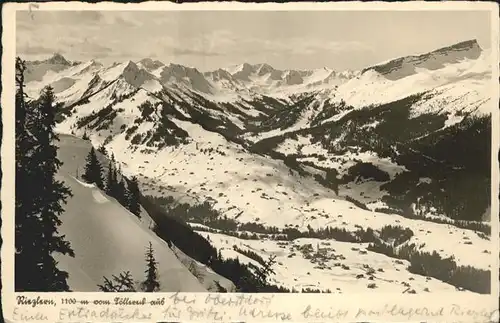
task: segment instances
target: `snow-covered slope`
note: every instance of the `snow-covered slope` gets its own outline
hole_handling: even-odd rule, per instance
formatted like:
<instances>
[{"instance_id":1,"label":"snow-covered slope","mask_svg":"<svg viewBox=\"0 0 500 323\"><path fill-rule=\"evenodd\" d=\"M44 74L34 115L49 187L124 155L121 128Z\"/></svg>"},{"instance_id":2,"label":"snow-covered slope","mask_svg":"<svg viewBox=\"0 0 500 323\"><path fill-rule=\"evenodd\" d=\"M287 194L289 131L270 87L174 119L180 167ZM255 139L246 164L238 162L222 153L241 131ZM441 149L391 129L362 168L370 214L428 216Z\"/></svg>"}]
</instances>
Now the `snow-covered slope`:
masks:
<instances>
[{"instance_id":1,"label":"snow-covered slope","mask_svg":"<svg viewBox=\"0 0 500 323\"><path fill-rule=\"evenodd\" d=\"M479 92L481 98L488 98L490 89L488 85L491 80L491 58L486 52L473 58L466 57L462 60L445 64L439 68L433 69L418 64L410 65L415 72L404 74L404 77L399 77L395 79L389 77L385 74L377 72L377 69L368 69L359 77L339 86L337 97L344 100L348 105L355 106L364 106L374 104L380 104L397 100L410 95L430 90L434 90L437 95L441 89L446 89L455 88L456 96L466 95Z\"/></svg>"},{"instance_id":2,"label":"snow-covered slope","mask_svg":"<svg viewBox=\"0 0 500 323\"><path fill-rule=\"evenodd\" d=\"M273 283L291 289L301 290L307 288L324 290L329 290L333 293L378 293L382 292L391 293L402 293L413 289L417 294L429 292L449 293L457 290L454 286L432 278L410 273L407 269L409 262L396 259L366 250L366 245L325 239L297 239L293 241L275 241L266 239L258 240L245 240L217 233L199 232L205 235L209 235L211 240L225 258L238 258L242 263L260 266L259 262L240 253L234 249L234 245L245 251L252 251L264 259L268 259L271 255L276 256L277 263L272 269L276 272L270 278Z\"/></svg>"},{"instance_id":3,"label":"snow-covered slope","mask_svg":"<svg viewBox=\"0 0 500 323\"><path fill-rule=\"evenodd\" d=\"M75 254L74 258L60 255L56 256L61 268L69 273L69 285L73 291L98 291L97 285L103 283L103 276L110 278L124 271L129 271L138 283L144 279L145 262L144 257L147 245L151 242L158 262L158 275L160 283L160 290L164 292L201 292L213 289L216 281L230 291L234 289L234 285L226 279L201 266L198 270L203 280L198 280L183 263L193 261L174 246L173 250L151 230L153 221L143 209L140 219L92 184L88 184L76 178L78 173L82 172L85 157L91 146L89 142L71 136L61 135L60 138L58 155L63 164L58 174L58 179L63 181L71 190L73 195L65 206L65 210L61 217L60 233L70 242ZM106 160L99 154L102 164L107 166ZM176 253L181 253L182 257L177 257Z\"/></svg>"},{"instance_id":4,"label":"snow-covered slope","mask_svg":"<svg viewBox=\"0 0 500 323\"><path fill-rule=\"evenodd\" d=\"M345 200L345 196L354 195L347 188L338 196L330 189L320 185L313 177L304 177L292 170L282 161L250 153L233 143L229 143L220 135L203 130L200 126L187 122L176 122L188 133L193 142L173 149L167 149L156 152L147 151L143 153L137 150L131 158L126 149L121 148L125 142L121 140L112 141L108 146L110 150L114 151L117 159L125 162L122 167L125 174L140 174L144 194L156 196L175 196L180 202L197 203L207 200L212 202L215 208L228 217L233 218L242 223L252 222L282 228L293 227L302 231L307 231L309 226L315 229L331 226L355 232L358 227L377 229L396 223L415 232L414 243L425 244L425 250L436 250L445 257L455 255L460 264L478 266L488 269L490 256L482 251L491 249L490 243L471 231L459 229L446 225L408 219L401 216L364 210ZM371 199L375 202L371 208L378 207L380 192L368 192L361 189L362 195L361 200L367 203ZM386 160L386 169L397 169L398 165L392 165ZM474 244L464 246L464 235ZM363 158L363 156L352 156L352 158ZM441 241L443 236L447 237L446 241Z\"/></svg>"},{"instance_id":5,"label":"snow-covered slope","mask_svg":"<svg viewBox=\"0 0 500 323\"><path fill-rule=\"evenodd\" d=\"M438 49L429 53L413 56L407 56L392 60L388 62L379 64L368 68L363 71L373 70L391 80L397 80L418 73L418 69L422 69L430 71L438 70L452 64L460 62L467 59L475 60L481 55L482 50L477 41L475 40L469 40Z\"/></svg>"},{"instance_id":6,"label":"snow-covered slope","mask_svg":"<svg viewBox=\"0 0 500 323\"><path fill-rule=\"evenodd\" d=\"M173 244L172 250L176 256L186 268L188 268L193 275L201 282L206 289L212 292L220 292L222 286L222 289L228 292L236 292L235 287L233 283L229 280L219 275L207 266L196 261L191 258L174 245Z\"/></svg>"}]
</instances>

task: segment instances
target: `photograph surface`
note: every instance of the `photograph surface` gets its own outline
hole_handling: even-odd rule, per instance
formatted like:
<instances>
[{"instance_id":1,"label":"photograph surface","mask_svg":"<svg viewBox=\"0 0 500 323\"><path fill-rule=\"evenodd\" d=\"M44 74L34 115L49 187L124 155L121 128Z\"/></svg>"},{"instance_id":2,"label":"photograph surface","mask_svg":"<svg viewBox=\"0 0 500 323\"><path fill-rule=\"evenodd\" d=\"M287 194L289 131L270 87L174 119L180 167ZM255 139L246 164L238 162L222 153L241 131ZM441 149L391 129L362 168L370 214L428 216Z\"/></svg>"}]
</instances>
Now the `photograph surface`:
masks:
<instances>
[{"instance_id":1,"label":"photograph surface","mask_svg":"<svg viewBox=\"0 0 500 323\"><path fill-rule=\"evenodd\" d=\"M62 10L17 10L15 21L15 104L15 175L14 286L16 292L169 292L373 294L384 293L407 295L483 295L492 293L492 273L497 273L497 214L492 211L492 115L498 107L496 69L498 44L493 41L491 11L369 10L304 11L234 10Z\"/></svg>"}]
</instances>

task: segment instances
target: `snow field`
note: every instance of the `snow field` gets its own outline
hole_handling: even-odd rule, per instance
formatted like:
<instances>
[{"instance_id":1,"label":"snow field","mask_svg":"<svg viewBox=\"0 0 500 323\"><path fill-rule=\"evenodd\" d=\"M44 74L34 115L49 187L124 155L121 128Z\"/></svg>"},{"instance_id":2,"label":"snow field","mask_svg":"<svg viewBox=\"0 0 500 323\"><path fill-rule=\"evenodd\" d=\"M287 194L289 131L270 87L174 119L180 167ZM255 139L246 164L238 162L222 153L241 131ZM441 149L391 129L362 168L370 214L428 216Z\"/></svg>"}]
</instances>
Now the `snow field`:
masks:
<instances>
[{"instance_id":1,"label":"snow field","mask_svg":"<svg viewBox=\"0 0 500 323\"><path fill-rule=\"evenodd\" d=\"M308 224L315 229L331 226L356 231L358 226L378 230L387 225L399 225L411 229L415 235L414 241L425 245L424 250L435 250L444 257L454 255L458 264L487 269L491 266L491 256L483 251L491 251L491 243L470 230L460 229L453 226L418 220L408 219L398 215L391 215L360 209L350 202L343 200L343 191L339 197L332 191L320 185L313 178L303 178L288 169L282 162L242 151L233 144L227 143L220 135L204 131L201 127L187 123L180 123L190 136L198 141L199 149L210 142L210 147L218 147L225 152L225 156L215 153L205 155L196 150L196 143L181 146L175 149L162 151L157 154L149 155L136 153L126 172L139 173L145 178L143 193L160 196L180 195L193 197L183 199L184 202L210 200L214 201L214 207L229 217L242 213L238 218L239 222L256 222L280 228L292 226L306 232ZM373 200L381 195L376 187L370 187L371 191L366 194ZM165 187L164 193L159 193L159 187ZM128 157L122 154L118 159L122 160Z\"/></svg>"},{"instance_id":2,"label":"snow field","mask_svg":"<svg viewBox=\"0 0 500 323\"><path fill-rule=\"evenodd\" d=\"M412 289L419 293L431 292L450 293L457 292L455 287L435 279L413 274L407 271L408 261L391 258L377 253L366 251L366 245L342 242L331 240L307 239L297 239L293 241L255 240L244 240L221 234L199 231L202 235L210 237L210 241L220 250L224 258L237 258L243 263L251 263L257 266L261 266L258 262L234 250L233 245L241 249L253 251L266 260L272 255L276 255L276 264L272 267L276 274L270 276L270 281L280 286L302 290L302 288L311 288L323 290L330 289L332 293L367 293L371 292L402 293L406 290ZM308 253L304 247L309 244L313 246ZM375 289L367 286L371 284L376 284ZM373 281L368 277L374 276ZM320 250L318 255L318 246Z\"/></svg>"}]
</instances>

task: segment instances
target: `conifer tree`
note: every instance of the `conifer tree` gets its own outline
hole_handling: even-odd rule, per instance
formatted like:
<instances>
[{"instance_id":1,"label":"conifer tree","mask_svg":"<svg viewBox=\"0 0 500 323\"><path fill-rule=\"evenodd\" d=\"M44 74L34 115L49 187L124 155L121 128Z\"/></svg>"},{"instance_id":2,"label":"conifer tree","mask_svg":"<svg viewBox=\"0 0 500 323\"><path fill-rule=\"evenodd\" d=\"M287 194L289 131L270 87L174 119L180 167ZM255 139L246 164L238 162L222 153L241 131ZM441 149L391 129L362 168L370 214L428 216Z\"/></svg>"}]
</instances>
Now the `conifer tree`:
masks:
<instances>
[{"instance_id":1,"label":"conifer tree","mask_svg":"<svg viewBox=\"0 0 500 323\"><path fill-rule=\"evenodd\" d=\"M110 161L108 168L108 171L106 183L106 193L110 196L115 197L116 193L116 185L117 187L116 178L116 174L113 163Z\"/></svg>"},{"instance_id":2,"label":"conifer tree","mask_svg":"<svg viewBox=\"0 0 500 323\"><path fill-rule=\"evenodd\" d=\"M41 239L41 233L38 229L39 225L35 207L31 204L31 200L37 193L30 189L29 183L33 177L32 173L36 170L33 166L31 155L36 144L35 138L28 131L27 126L29 103L24 92L24 79L25 63L20 58L16 58L16 86L15 109L16 117L15 134L16 138L15 157L16 164L15 189L15 245L16 249L15 258L15 287L16 291L36 291L35 280L38 276L37 259L39 250L35 249Z\"/></svg>"},{"instance_id":3,"label":"conifer tree","mask_svg":"<svg viewBox=\"0 0 500 323\"><path fill-rule=\"evenodd\" d=\"M119 181L117 181L116 191L116 195L115 197L122 206L127 207L128 205L128 193L122 176Z\"/></svg>"},{"instance_id":4,"label":"conifer tree","mask_svg":"<svg viewBox=\"0 0 500 323\"><path fill-rule=\"evenodd\" d=\"M119 276L113 275L111 280L104 276L104 282L102 285L98 285L99 290L106 292L135 292L134 282L132 276L129 271L119 273Z\"/></svg>"},{"instance_id":5,"label":"conifer tree","mask_svg":"<svg viewBox=\"0 0 500 323\"><path fill-rule=\"evenodd\" d=\"M262 267L256 267L255 274L257 278L261 285L265 286L268 278L269 274L275 274L274 269L273 271L272 267L276 262L275 257L276 259L276 255L272 255L265 263Z\"/></svg>"},{"instance_id":6,"label":"conifer tree","mask_svg":"<svg viewBox=\"0 0 500 323\"><path fill-rule=\"evenodd\" d=\"M94 148L92 147L86 159L86 163L85 167L84 174L82 174L82 179L89 183L94 183L99 189L104 189L103 179L102 176L102 171L103 173L102 167L97 159L96 153Z\"/></svg>"},{"instance_id":7,"label":"conifer tree","mask_svg":"<svg viewBox=\"0 0 500 323\"><path fill-rule=\"evenodd\" d=\"M139 217L141 209L140 208L140 192L137 177L134 176L129 182L128 180L128 202L129 200L128 207L129 211Z\"/></svg>"},{"instance_id":8,"label":"conifer tree","mask_svg":"<svg viewBox=\"0 0 500 323\"><path fill-rule=\"evenodd\" d=\"M116 187L114 190L114 196L120 204L128 209L129 204L129 200L127 188L125 184L124 179L125 178L121 172L121 167L122 166L118 165L118 168L114 168L114 173L113 175L115 179Z\"/></svg>"},{"instance_id":9,"label":"conifer tree","mask_svg":"<svg viewBox=\"0 0 500 323\"><path fill-rule=\"evenodd\" d=\"M24 90L24 79L25 63L17 57L16 62L16 150L15 249L15 291L70 291L67 282L68 274L58 269L56 260L51 256L55 252L66 255L75 256L70 244L58 232L57 228L61 223L59 216L63 211L63 205L71 194L70 190L54 178L62 163L57 158L57 147L54 142L59 139L54 132L56 107L54 106L55 98L52 88L47 87L42 90L40 98L34 102L27 102Z\"/></svg>"},{"instance_id":10,"label":"conifer tree","mask_svg":"<svg viewBox=\"0 0 500 323\"><path fill-rule=\"evenodd\" d=\"M84 140L89 140L90 139L86 131L85 131L82 138Z\"/></svg>"},{"instance_id":11,"label":"conifer tree","mask_svg":"<svg viewBox=\"0 0 500 323\"><path fill-rule=\"evenodd\" d=\"M55 176L62 163L57 157L57 152L58 148L55 143L59 139L54 130L56 122L56 114L58 107L54 106L55 100L55 96L52 87L46 87L43 91L36 107L39 118L34 122L33 133L38 139L41 146L35 155L39 157L40 165L39 172L40 174L38 186L39 185L41 203L40 214L43 231L43 246L46 252L44 259L45 263L44 265L45 277L51 285L51 290L58 291L64 291L68 290L68 286L66 282L67 273L59 271L56 267L56 262L52 257L52 253L56 252L64 254L69 254L75 256L68 241L65 241L64 236L58 236L57 227L62 223L58 216L64 211L63 204L66 202L67 198L72 196L71 191L61 182L56 180Z\"/></svg>"},{"instance_id":12,"label":"conifer tree","mask_svg":"<svg viewBox=\"0 0 500 323\"><path fill-rule=\"evenodd\" d=\"M145 269L146 276L146 280L142 283L142 287L145 292L154 292L159 290L160 286L158 279L158 268L157 266L158 264L154 256L154 250L150 241L145 255L146 265L146 271Z\"/></svg>"}]
</instances>

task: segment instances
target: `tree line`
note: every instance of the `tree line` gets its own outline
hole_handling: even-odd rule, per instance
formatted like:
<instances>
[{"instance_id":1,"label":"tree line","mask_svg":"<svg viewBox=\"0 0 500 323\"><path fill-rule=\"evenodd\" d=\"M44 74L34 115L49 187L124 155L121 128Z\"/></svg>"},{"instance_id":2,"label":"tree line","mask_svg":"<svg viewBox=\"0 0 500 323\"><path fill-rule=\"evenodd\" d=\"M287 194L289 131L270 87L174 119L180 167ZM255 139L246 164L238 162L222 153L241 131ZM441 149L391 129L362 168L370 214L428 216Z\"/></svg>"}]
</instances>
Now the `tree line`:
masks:
<instances>
[{"instance_id":1,"label":"tree line","mask_svg":"<svg viewBox=\"0 0 500 323\"><path fill-rule=\"evenodd\" d=\"M128 209L132 213L139 217L141 212L140 203L140 192L138 180L135 176L129 179L122 175L121 170L115 166L116 161L112 153L108 166L108 171L106 179L105 181L103 177L103 168L97 157L96 151L93 146L86 158L86 164L81 178L88 183L92 183L102 190L106 192L106 194L114 198L122 205Z\"/></svg>"}]
</instances>

